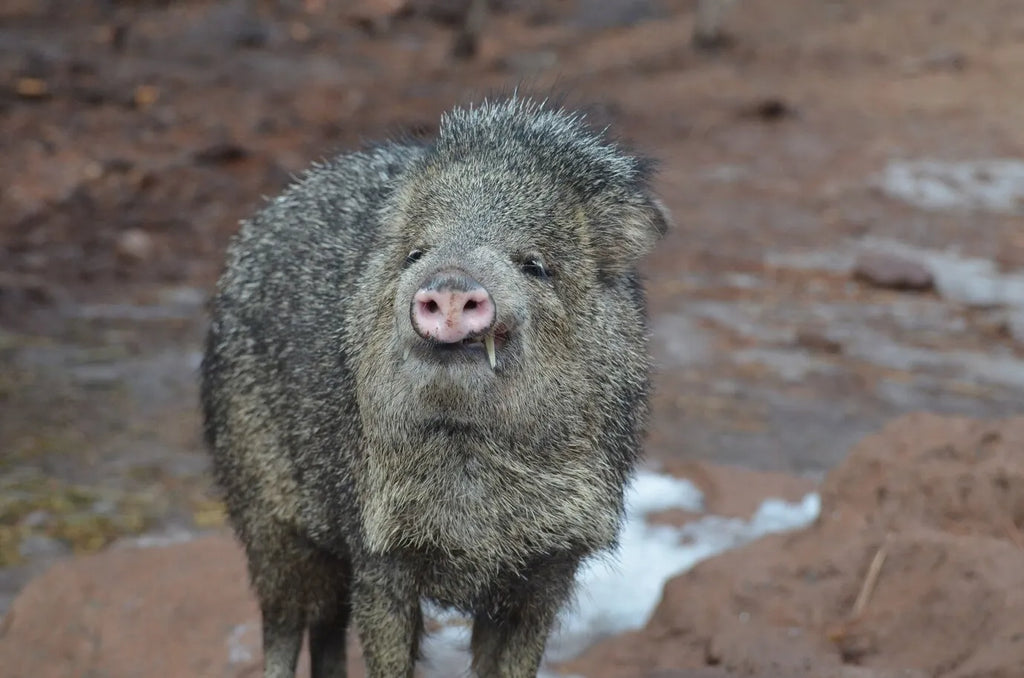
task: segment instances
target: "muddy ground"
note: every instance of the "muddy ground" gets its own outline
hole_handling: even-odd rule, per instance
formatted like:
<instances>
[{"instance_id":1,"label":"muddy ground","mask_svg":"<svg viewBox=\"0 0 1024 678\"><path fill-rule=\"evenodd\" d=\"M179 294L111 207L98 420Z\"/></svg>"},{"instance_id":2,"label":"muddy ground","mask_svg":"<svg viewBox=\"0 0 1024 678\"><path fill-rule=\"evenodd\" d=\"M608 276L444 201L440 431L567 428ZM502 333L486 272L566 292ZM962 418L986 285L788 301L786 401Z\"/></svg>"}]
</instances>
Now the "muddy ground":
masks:
<instances>
[{"instance_id":1,"label":"muddy ground","mask_svg":"<svg viewBox=\"0 0 1024 678\"><path fill-rule=\"evenodd\" d=\"M196 416L195 377L205 301L236 223L311 161L400 130L429 135L444 108L516 85L540 94L557 93L662 162L658 186L677 224L647 265L658 376L649 456L655 465L704 460L819 478L842 460L853 443L899 414L918 410L997 417L1024 411L1024 184L1015 161L1024 156L1024 17L1015 0L744 1L728 16L733 45L709 54L690 47L693 1L595 0L499 3L473 60L453 59L451 16L431 2L7 1L0 8L0 495L0 611L30 576L55 559L103 548L122 536L216 529L223 517L209 490ZM967 171L969 180L955 186L947 171Z\"/></svg>"}]
</instances>

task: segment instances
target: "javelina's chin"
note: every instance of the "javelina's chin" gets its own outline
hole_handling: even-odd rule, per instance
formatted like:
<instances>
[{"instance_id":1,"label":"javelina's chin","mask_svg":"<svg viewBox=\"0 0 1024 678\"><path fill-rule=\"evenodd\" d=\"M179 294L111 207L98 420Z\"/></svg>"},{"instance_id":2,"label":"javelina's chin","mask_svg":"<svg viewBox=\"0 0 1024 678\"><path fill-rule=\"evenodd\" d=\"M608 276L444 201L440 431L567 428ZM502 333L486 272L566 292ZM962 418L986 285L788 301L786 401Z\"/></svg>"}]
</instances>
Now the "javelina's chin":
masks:
<instances>
[{"instance_id":1,"label":"javelina's chin","mask_svg":"<svg viewBox=\"0 0 1024 678\"><path fill-rule=\"evenodd\" d=\"M465 346L461 345L446 345L434 346L422 344L418 344L409 351L409 356L404 362L417 364L420 368L435 368L443 370L478 370L484 372L494 372L497 368L497 364L494 369L489 365L487 353L482 345Z\"/></svg>"}]
</instances>

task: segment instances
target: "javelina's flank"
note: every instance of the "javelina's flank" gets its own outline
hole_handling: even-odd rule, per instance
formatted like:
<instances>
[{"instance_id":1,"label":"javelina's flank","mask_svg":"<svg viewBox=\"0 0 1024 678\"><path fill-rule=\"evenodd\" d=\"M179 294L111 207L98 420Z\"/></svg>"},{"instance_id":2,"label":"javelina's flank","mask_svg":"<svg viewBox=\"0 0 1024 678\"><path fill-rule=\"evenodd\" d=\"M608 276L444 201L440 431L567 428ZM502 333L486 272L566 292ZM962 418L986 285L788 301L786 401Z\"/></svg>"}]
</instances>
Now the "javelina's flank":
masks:
<instances>
[{"instance_id":1,"label":"javelina's flank","mask_svg":"<svg viewBox=\"0 0 1024 678\"><path fill-rule=\"evenodd\" d=\"M448 113L435 141L384 144L318 165L245 224L233 242L217 292L202 371L202 402L216 479L224 491L231 521L247 553L251 579L262 610L266 678L292 677L304 631L308 629L314 678L345 676L345 630L351 617L359 631L370 678L411 677L423 627L420 604L425 598L472 614L473 670L481 677L534 677L554 618L569 595L580 560L615 543L622 515L624 487L640 451L647 416L648 366L644 293L635 266L666 229L666 214L650 192L648 163L625 153L573 114L514 98Z\"/></svg>"}]
</instances>

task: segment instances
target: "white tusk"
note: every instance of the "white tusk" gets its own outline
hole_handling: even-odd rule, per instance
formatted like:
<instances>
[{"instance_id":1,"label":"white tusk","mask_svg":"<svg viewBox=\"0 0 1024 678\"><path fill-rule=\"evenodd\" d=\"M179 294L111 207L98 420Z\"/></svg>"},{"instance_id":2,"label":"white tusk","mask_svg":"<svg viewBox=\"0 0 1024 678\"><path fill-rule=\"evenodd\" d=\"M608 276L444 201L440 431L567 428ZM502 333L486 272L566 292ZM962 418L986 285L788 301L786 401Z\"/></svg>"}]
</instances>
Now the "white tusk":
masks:
<instances>
[{"instance_id":1,"label":"white tusk","mask_svg":"<svg viewBox=\"0 0 1024 678\"><path fill-rule=\"evenodd\" d=\"M493 334L489 334L484 337L484 343L490 365L493 371L496 366L496 358L494 338Z\"/></svg>"}]
</instances>

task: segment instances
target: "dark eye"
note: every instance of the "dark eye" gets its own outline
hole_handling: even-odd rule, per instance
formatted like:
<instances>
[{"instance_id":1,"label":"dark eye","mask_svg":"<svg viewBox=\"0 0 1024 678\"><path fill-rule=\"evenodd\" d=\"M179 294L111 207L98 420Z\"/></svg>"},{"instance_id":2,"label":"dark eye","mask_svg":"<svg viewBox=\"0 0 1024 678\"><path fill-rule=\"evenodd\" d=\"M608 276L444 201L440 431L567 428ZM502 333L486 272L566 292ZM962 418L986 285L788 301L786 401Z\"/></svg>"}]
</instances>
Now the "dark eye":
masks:
<instances>
[{"instance_id":1,"label":"dark eye","mask_svg":"<svg viewBox=\"0 0 1024 678\"><path fill-rule=\"evenodd\" d=\"M414 249L410 251L405 259L404 265L409 266L417 261L421 258L423 254L422 250Z\"/></svg>"},{"instance_id":2,"label":"dark eye","mask_svg":"<svg viewBox=\"0 0 1024 678\"><path fill-rule=\"evenodd\" d=\"M538 256L531 255L524 258L522 265L523 272L534 277L541 278L547 278L550 274L542 259Z\"/></svg>"}]
</instances>

